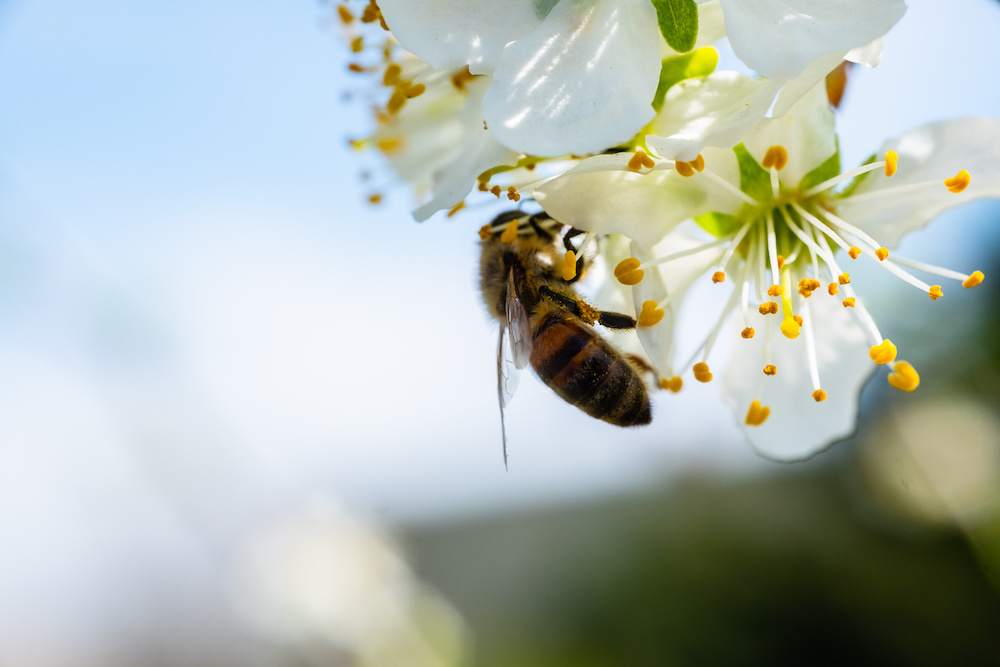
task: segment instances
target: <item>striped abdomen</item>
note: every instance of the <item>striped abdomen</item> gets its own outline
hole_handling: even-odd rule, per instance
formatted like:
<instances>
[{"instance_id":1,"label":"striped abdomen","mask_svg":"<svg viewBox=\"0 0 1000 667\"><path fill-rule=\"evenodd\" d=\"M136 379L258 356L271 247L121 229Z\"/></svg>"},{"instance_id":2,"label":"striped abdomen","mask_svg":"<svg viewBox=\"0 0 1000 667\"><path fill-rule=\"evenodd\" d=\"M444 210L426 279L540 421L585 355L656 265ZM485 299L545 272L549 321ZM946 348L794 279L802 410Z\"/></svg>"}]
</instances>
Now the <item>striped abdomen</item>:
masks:
<instances>
[{"instance_id":1,"label":"striped abdomen","mask_svg":"<svg viewBox=\"0 0 1000 667\"><path fill-rule=\"evenodd\" d=\"M650 404L644 383L632 366L592 328L574 317L554 312L545 315L533 333L530 363L541 379L561 397L593 417L621 426L649 424L651 420Z\"/></svg>"}]
</instances>

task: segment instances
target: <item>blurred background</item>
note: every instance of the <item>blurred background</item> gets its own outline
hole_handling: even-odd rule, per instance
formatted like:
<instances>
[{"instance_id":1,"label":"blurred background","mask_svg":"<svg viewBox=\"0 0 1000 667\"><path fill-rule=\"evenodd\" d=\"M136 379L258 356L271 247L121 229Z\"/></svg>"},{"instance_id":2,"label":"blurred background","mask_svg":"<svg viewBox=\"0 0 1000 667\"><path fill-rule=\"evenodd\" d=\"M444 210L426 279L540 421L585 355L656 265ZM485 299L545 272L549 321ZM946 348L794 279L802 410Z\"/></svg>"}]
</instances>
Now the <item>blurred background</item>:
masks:
<instances>
[{"instance_id":1,"label":"blurred background","mask_svg":"<svg viewBox=\"0 0 1000 667\"><path fill-rule=\"evenodd\" d=\"M528 375L507 413L511 471L503 471L495 388L495 333L476 292L476 231L491 213L411 221L412 196L388 171L350 151L347 140L370 132L365 83L347 72L348 52L331 4L266 0L250 3L0 0L0 667L131 665L772 665L779 664L1000 665L1000 298L1000 203L983 201L948 213L902 244L904 254L988 277L977 290L951 292L936 303L877 272L852 272L879 324L921 372L923 386L911 396L892 391L878 375L863 395L860 434L802 464L775 464L754 456L712 384L657 397L652 427L626 432L588 420ZM926 122L970 115L999 116L1000 2L910 0L907 16L889 33L881 66L854 72L839 117L843 165L858 164L884 141Z\"/></svg>"}]
</instances>

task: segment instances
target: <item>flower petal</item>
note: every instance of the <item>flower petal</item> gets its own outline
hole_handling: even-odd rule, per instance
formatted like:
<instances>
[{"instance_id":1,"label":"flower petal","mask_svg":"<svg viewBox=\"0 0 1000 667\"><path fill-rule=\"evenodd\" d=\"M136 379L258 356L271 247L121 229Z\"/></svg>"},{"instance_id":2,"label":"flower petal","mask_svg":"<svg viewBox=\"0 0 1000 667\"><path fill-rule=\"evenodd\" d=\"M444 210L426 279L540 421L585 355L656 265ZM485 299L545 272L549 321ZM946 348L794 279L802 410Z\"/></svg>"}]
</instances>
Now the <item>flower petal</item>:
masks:
<instances>
[{"instance_id":1,"label":"flower petal","mask_svg":"<svg viewBox=\"0 0 1000 667\"><path fill-rule=\"evenodd\" d=\"M589 157L573 169L538 186L535 190L535 198L554 219L582 230L601 234L621 233L648 248L659 241L680 222L714 209L711 195L716 189L703 178L686 179L672 169L658 169L643 175L627 168L631 153Z\"/></svg>"},{"instance_id":2,"label":"flower petal","mask_svg":"<svg viewBox=\"0 0 1000 667\"><path fill-rule=\"evenodd\" d=\"M438 69L442 69L468 66L473 74L491 73L494 68L504 47L510 42L530 33L542 22L553 3L535 0L509 0L500 8L495 4L478 0L425 0L421 2L410 0L380 0L379 7L393 35L404 48Z\"/></svg>"},{"instance_id":3,"label":"flower petal","mask_svg":"<svg viewBox=\"0 0 1000 667\"><path fill-rule=\"evenodd\" d=\"M501 143L527 154L543 156L594 153L629 139L651 119L654 113L651 104L657 87L660 68L658 31L655 10L648 0L596 0L592 2L560 1L540 26L530 34L506 46L494 72L494 84L484 99L485 116L491 130Z\"/></svg>"},{"instance_id":4,"label":"flower petal","mask_svg":"<svg viewBox=\"0 0 1000 667\"><path fill-rule=\"evenodd\" d=\"M879 158L890 148L898 154L898 172L888 179L879 171L869 173L855 190L837 204L837 214L850 223L861 228L887 247L895 246L903 234L922 227L944 210L982 198L999 198L1000 192L1000 120L975 117L968 117L963 119L932 123L885 143L880 149ZM943 185L914 190L894 191L898 186L929 181L941 182L955 175L964 168L971 174L971 184L961 193L952 193Z\"/></svg>"},{"instance_id":5,"label":"flower petal","mask_svg":"<svg viewBox=\"0 0 1000 667\"><path fill-rule=\"evenodd\" d=\"M816 352L821 385L828 395L826 401L816 402L812 396L813 388L807 362L804 334L791 341L775 331L772 340L772 362L777 368L777 375L763 375L764 324L758 328L758 334L749 340L737 336L731 361L723 379L723 393L755 450L763 456L780 461L793 461L807 458L849 435L855 430L860 390L875 369L868 355L869 342L862 328L837 299L817 297L811 298L810 309L811 320L803 326L810 326L816 337ZM770 408L770 416L759 426L745 426L744 419L752 400L760 400L761 404Z\"/></svg>"},{"instance_id":6,"label":"flower petal","mask_svg":"<svg viewBox=\"0 0 1000 667\"><path fill-rule=\"evenodd\" d=\"M905 14L906 4L901 0L721 0L727 33L734 52L751 68L762 76L775 79L790 79L801 73L815 60L830 53L837 53L839 58L852 49L864 46L885 34Z\"/></svg>"},{"instance_id":7,"label":"flower petal","mask_svg":"<svg viewBox=\"0 0 1000 667\"><path fill-rule=\"evenodd\" d=\"M693 160L704 146L732 147L744 140L764 117L780 87L780 83L753 79L736 72L725 71L711 74L704 78L682 81L669 90L662 110L654 119L646 144L661 157L686 161Z\"/></svg>"}]
</instances>

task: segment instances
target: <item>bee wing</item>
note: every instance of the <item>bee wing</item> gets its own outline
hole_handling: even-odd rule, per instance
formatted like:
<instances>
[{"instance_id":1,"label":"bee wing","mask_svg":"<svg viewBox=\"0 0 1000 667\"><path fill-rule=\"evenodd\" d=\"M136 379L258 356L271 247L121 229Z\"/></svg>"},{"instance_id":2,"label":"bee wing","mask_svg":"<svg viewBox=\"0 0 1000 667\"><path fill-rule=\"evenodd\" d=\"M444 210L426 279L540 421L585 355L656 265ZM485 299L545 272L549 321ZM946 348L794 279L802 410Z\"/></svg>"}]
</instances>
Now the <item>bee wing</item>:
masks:
<instances>
[{"instance_id":1,"label":"bee wing","mask_svg":"<svg viewBox=\"0 0 1000 667\"><path fill-rule=\"evenodd\" d=\"M505 303L506 322L500 327L497 358L498 384L498 397L500 412L505 468L507 465L507 454L504 409L510 402L517 387L521 369L528 364L531 348L531 337L527 312L517 294L512 271L508 276L507 295Z\"/></svg>"}]
</instances>

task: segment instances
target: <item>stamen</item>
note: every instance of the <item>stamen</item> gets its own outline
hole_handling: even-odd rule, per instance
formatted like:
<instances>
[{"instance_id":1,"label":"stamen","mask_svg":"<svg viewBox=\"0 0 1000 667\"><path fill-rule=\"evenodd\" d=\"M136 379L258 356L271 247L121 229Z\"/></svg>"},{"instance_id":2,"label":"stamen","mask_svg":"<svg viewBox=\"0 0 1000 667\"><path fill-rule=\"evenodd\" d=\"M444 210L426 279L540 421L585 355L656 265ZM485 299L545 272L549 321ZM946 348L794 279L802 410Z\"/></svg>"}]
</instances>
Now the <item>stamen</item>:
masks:
<instances>
[{"instance_id":1,"label":"stamen","mask_svg":"<svg viewBox=\"0 0 1000 667\"><path fill-rule=\"evenodd\" d=\"M669 379L663 378L659 380L659 385L662 389L672 391L670 392L676 393L680 391L683 383L681 378L679 376L675 376Z\"/></svg>"},{"instance_id":2,"label":"stamen","mask_svg":"<svg viewBox=\"0 0 1000 667\"><path fill-rule=\"evenodd\" d=\"M390 63L385 70L383 77L383 85L388 86L394 86L399 80L402 69L400 65L396 63Z\"/></svg>"},{"instance_id":3,"label":"stamen","mask_svg":"<svg viewBox=\"0 0 1000 667\"><path fill-rule=\"evenodd\" d=\"M936 300L944 295L940 285L935 285L931 286L928 292L929 295L932 300Z\"/></svg>"},{"instance_id":4,"label":"stamen","mask_svg":"<svg viewBox=\"0 0 1000 667\"><path fill-rule=\"evenodd\" d=\"M742 338L746 339L750 339L754 337L755 331L752 327L746 327L741 333Z\"/></svg>"},{"instance_id":5,"label":"stamen","mask_svg":"<svg viewBox=\"0 0 1000 667\"><path fill-rule=\"evenodd\" d=\"M816 389L812 394L812 396L816 402L821 402L827 400L827 393L821 389Z\"/></svg>"},{"instance_id":6,"label":"stamen","mask_svg":"<svg viewBox=\"0 0 1000 667\"><path fill-rule=\"evenodd\" d=\"M886 339L878 345L871 347L869 353L873 362L878 365L884 365L893 362L897 355L897 348L890 340Z\"/></svg>"},{"instance_id":7,"label":"stamen","mask_svg":"<svg viewBox=\"0 0 1000 667\"><path fill-rule=\"evenodd\" d=\"M352 40L350 44L351 51L354 53L360 53L364 49L363 36L358 36Z\"/></svg>"},{"instance_id":8,"label":"stamen","mask_svg":"<svg viewBox=\"0 0 1000 667\"><path fill-rule=\"evenodd\" d=\"M614 270L614 275L622 284L631 286L640 283L644 276L644 271L638 268L641 262L635 258L627 258L619 263Z\"/></svg>"},{"instance_id":9,"label":"stamen","mask_svg":"<svg viewBox=\"0 0 1000 667\"><path fill-rule=\"evenodd\" d=\"M877 249L876 248L875 253L877 257L880 261L884 261L888 257L889 253L888 249L884 247L881 247Z\"/></svg>"},{"instance_id":10,"label":"stamen","mask_svg":"<svg viewBox=\"0 0 1000 667\"><path fill-rule=\"evenodd\" d=\"M918 261L898 256L894 254L893 261L897 264L916 270L956 280L965 282L970 279L973 279L976 274L983 275L982 273L977 271L970 275ZM981 283L981 279L974 284Z\"/></svg>"},{"instance_id":11,"label":"stamen","mask_svg":"<svg viewBox=\"0 0 1000 667\"><path fill-rule=\"evenodd\" d=\"M500 186L498 185L494 185L491 189L490 187L490 192L493 194L498 198L499 198L502 190Z\"/></svg>"},{"instance_id":12,"label":"stamen","mask_svg":"<svg viewBox=\"0 0 1000 667\"><path fill-rule=\"evenodd\" d=\"M760 304L758 311L761 315L776 314L779 309L779 305L777 302L770 301Z\"/></svg>"},{"instance_id":13,"label":"stamen","mask_svg":"<svg viewBox=\"0 0 1000 667\"><path fill-rule=\"evenodd\" d=\"M479 235L480 239L485 240L493 237L494 233L490 224L486 224L481 227L479 231Z\"/></svg>"},{"instance_id":14,"label":"stamen","mask_svg":"<svg viewBox=\"0 0 1000 667\"><path fill-rule=\"evenodd\" d=\"M515 218L507 224L500 238L502 243L513 243L516 239L520 222L520 218Z\"/></svg>"},{"instance_id":15,"label":"stamen","mask_svg":"<svg viewBox=\"0 0 1000 667\"><path fill-rule=\"evenodd\" d=\"M810 377L814 390L813 397L818 402L825 399L826 395L821 389L816 351L815 340L813 332L814 326L806 327L805 335L806 341L806 351ZM808 302L803 302L802 307L805 314L811 321L810 308ZM817 392L822 392L824 398L817 398Z\"/></svg>"},{"instance_id":16,"label":"stamen","mask_svg":"<svg viewBox=\"0 0 1000 667\"><path fill-rule=\"evenodd\" d=\"M855 306L856 298L854 297L849 297L844 299L842 303L845 308L850 307L854 308L853 307Z\"/></svg>"},{"instance_id":17,"label":"stamen","mask_svg":"<svg viewBox=\"0 0 1000 667\"><path fill-rule=\"evenodd\" d=\"M772 276L772 284L776 284L780 282L779 277L779 273L780 267L778 266L777 253L777 248L776 235L774 225L773 214L769 210L766 220L767 242L767 250L771 268Z\"/></svg>"},{"instance_id":18,"label":"stamen","mask_svg":"<svg viewBox=\"0 0 1000 667\"><path fill-rule=\"evenodd\" d=\"M828 291L831 296L837 295L839 290L838 283L834 282L830 282L828 286Z\"/></svg>"},{"instance_id":19,"label":"stamen","mask_svg":"<svg viewBox=\"0 0 1000 667\"><path fill-rule=\"evenodd\" d=\"M753 221L752 219L744 224L736 234L732 238L729 246L720 260L718 267L720 271L724 271L730 260L750 228Z\"/></svg>"},{"instance_id":20,"label":"stamen","mask_svg":"<svg viewBox=\"0 0 1000 667\"><path fill-rule=\"evenodd\" d=\"M798 337L801 324L800 318L795 317L792 308L792 301L790 285L791 279L791 272L789 267L785 267L782 271L782 280L784 284L781 289L784 318L780 328L783 334L790 339L794 339Z\"/></svg>"},{"instance_id":21,"label":"stamen","mask_svg":"<svg viewBox=\"0 0 1000 667\"><path fill-rule=\"evenodd\" d=\"M889 177L893 176L897 170L898 155L895 151L889 150L885 156L885 175Z\"/></svg>"},{"instance_id":22,"label":"stamen","mask_svg":"<svg viewBox=\"0 0 1000 667\"><path fill-rule=\"evenodd\" d=\"M724 271L717 271L713 274L712 279L713 283L717 283L724 282L726 277Z\"/></svg>"},{"instance_id":23,"label":"stamen","mask_svg":"<svg viewBox=\"0 0 1000 667\"><path fill-rule=\"evenodd\" d=\"M665 311L658 307L657 302L650 300L643 302L642 308L637 320L639 326L650 327L659 323L665 317Z\"/></svg>"},{"instance_id":24,"label":"stamen","mask_svg":"<svg viewBox=\"0 0 1000 667\"><path fill-rule=\"evenodd\" d=\"M692 255L728 242L728 237L722 237L709 242L674 253L643 262L640 267L645 268L665 263L687 256Z\"/></svg>"},{"instance_id":25,"label":"stamen","mask_svg":"<svg viewBox=\"0 0 1000 667\"><path fill-rule=\"evenodd\" d=\"M763 371L765 375L772 376L776 375L777 370L775 366L771 364L769 364L764 367Z\"/></svg>"},{"instance_id":26,"label":"stamen","mask_svg":"<svg viewBox=\"0 0 1000 667\"><path fill-rule=\"evenodd\" d=\"M507 197L511 200L516 202L520 200L520 196L517 192L515 186L512 185L507 188Z\"/></svg>"},{"instance_id":27,"label":"stamen","mask_svg":"<svg viewBox=\"0 0 1000 667\"><path fill-rule=\"evenodd\" d=\"M702 172L705 167L705 161L703 156L699 153L694 160L689 163L697 172Z\"/></svg>"},{"instance_id":28,"label":"stamen","mask_svg":"<svg viewBox=\"0 0 1000 667\"><path fill-rule=\"evenodd\" d=\"M674 167L676 172L683 177L688 178L694 175L695 171L692 165L686 162L680 161L675 161Z\"/></svg>"},{"instance_id":29,"label":"stamen","mask_svg":"<svg viewBox=\"0 0 1000 667\"><path fill-rule=\"evenodd\" d=\"M760 206L760 203L735 186L713 172L709 171L702 171L701 174L727 190L727 191L751 206Z\"/></svg>"},{"instance_id":30,"label":"stamen","mask_svg":"<svg viewBox=\"0 0 1000 667\"><path fill-rule=\"evenodd\" d=\"M451 207L445 217L452 217L465 207L465 201L463 200Z\"/></svg>"},{"instance_id":31,"label":"stamen","mask_svg":"<svg viewBox=\"0 0 1000 667\"><path fill-rule=\"evenodd\" d=\"M841 285L845 285L851 283L849 273L844 272L838 276L838 281Z\"/></svg>"},{"instance_id":32,"label":"stamen","mask_svg":"<svg viewBox=\"0 0 1000 667\"><path fill-rule=\"evenodd\" d=\"M899 361L894 364L892 371L887 378L890 385L899 390L909 392L915 390L919 385L920 380L919 375L912 365L905 361Z\"/></svg>"},{"instance_id":33,"label":"stamen","mask_svg":"<svg viewBox=\"0 0 1000 667\"><path fill-rule=\"evenodd\" d=\"M825 191L843 182L860 175L886 166L886 161L878 161L857 167L820 183L801 194L801 198L808 198ZM852 196L852 202L855 197Z\"/></svg>"},{"instance_id":34,"label":"stamen","mask_svg":"<svg viewBox=\"0 0 1000 667\"><path fill-rule=\"evenodd\" d=\"M783 291L780 285L775 284L771 286L768 290L768 295L774 297L778 297L782 295Z\"/></svg>"},{"instance_id":35,"label":"stamen","mask_svg":"<svg viewBox=\"0 0 1000 667\"><path fill-rule=\"evenodd\" d=\"M980 271L974 271L963 283L963 287L968 288L974 287L982 283L984 279L984 274Z\"/></svg>"},{"instance_id":36,"label":"stamen","mask_svg":"<svg viewBox=\"0 0 1000 667\"><path fill-rule=\"evenodd\" d=\"M337 9L339 16L341 20L345 25L353 22L354 18L353 14L349 10L345 5L338 5Z\"/></svg>"},{"instance_id":37,"label":"stamen","mask_svg":"<svg viewBox=\"0 0 1000 667\"><path fill-rule=\"evenodd\" d=\"M565 254L564 259L561 265L561 270L562 276L565 281L569 281L576 277L577 273L577 260L575 252L571 250L567 250Z\"/></svg>"},{"instance_id":38,"label":"stamen","mask_svg":"<svg viewBox=\"0 0 1000 667\"><path fill-rule=\"evenodd\" d=\"M773 168L777 171L781 171L787 163L788 159L788 154L786 149L780 145L775 145L768 148L761 162L761 166L767 169Z\"/></svg>"},{"instance_id":39,"label":"stamen","mask_svg":"<svg viewBox=\"0 0 1000 667\"><path fill-rule=\"evenodd\" d=\"M628 163L628 168L633 171L638 172L643 168L651 168L656 164L645 152L637 148L635 153Z\"/></svg>"},{"instance_id":40,"label":"stamen","mask_svg":"<svg viewBox=\"0 0 1000 667\"><path fill-rule=\"evenodd\" d=\"M709 382L714 378L706 362L699 362L693 366L693 372L696 380L705 383Z\"/></svg>"},{"instance_id":41,"label":"stamen","mask_svg":"<svg viewBox=\"0 0 1000 667\"><path fill-rule=\"evenodd\" d=\"M959 193L965 190L971 182L971 178L970 173L963 169L955 176L944 181L944 184L951 193Z\"/></svg>"},{"instance_id":42,"label":"stamen","mask_svg":"<svg viewBox=\"0 0 1000 667\"><path fill-rule=\"evenodd\" d=\"M861 254L861 249L853 245L848 251L848 255L853 259L857 259Z\"/></svg>"},{"instance_id":43,"label":"stamen","mask_svg":"<svg viewBox=\"0 0 1000 667\"><path fill-rule=\"evenodd\" d=\"M761 406L760 401L754 399L750 406L745 419L745 424L749 426L758 426L764 423L768 417L771 409L767 406Z\"/></svg>"}]
</instances>

